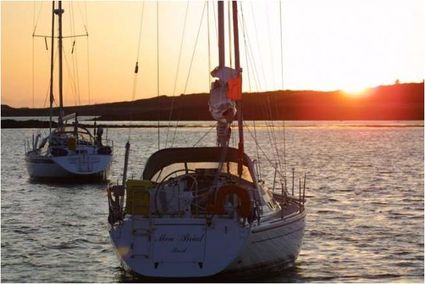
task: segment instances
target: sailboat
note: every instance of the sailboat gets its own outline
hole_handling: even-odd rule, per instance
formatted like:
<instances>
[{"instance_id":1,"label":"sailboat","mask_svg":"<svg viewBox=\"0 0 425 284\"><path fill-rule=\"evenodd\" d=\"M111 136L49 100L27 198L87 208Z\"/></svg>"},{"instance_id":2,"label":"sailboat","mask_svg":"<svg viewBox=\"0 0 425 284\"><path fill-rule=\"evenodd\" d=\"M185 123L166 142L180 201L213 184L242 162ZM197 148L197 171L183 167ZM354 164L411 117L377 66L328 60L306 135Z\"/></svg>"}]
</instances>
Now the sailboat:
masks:
<instances>
[{"instance_id":1,"label":"sailboat","mask_svg":"<svg viewBox=\"0 0 425 284\"><path fill-rule=\"evenodd\" d=\"M112 142L106 139L102 139L103 133L103 127L98 127L94 129L94 135L85 127L79 124L78 117L76 113L65 115L63 103L62 56L63 47L62 46L62 15L65 11L62 8L62 1L52 1L52 31L51 40L50 99L50 108L49 133L46 137L42 138L40 134L33 136L31 145L29 145L25 155L26 167L31 178L36 179L79 179L84 178L100 180L105 180L109 178L112 159ZM59 113L57 127L53 130L53 117L52 119L54 97L53 94L53 85L54 43L56 37L58 39L59 65ZM55 16L58 16L58 35L55 35Z\"/></svg>"},{"instance_id":2,"label":"sailboat","mask_svg":"<svg viewBox=\"0 0 425 284\"><path fill-rule=\"evenodd\" d=\"M301 248L305 225L305 186L300 185L298 196L291 195L283 185L281 192L269 190L259 178L254 161L244 152L243 122L241 112L241 70L239 60L237 1L232 2L235 68L226 67L224 53L224 30L223 1L218 1L218 22L219 64L211 73L217 79L211 86L209 106L211 114L217 122L217 147L165 148L157 151L148 158L141 179L126 179L130 146L127 142L122 185L110 185L107 189L109 209L109 233L114 248L123 268L143 276L171 278L205 277L223 274L253 273L259 271L268 271L272 268L284 269L293 266ZM239 139L238 148L229 147L231 123L237 116Z\"/></svg>"}]
</instances>

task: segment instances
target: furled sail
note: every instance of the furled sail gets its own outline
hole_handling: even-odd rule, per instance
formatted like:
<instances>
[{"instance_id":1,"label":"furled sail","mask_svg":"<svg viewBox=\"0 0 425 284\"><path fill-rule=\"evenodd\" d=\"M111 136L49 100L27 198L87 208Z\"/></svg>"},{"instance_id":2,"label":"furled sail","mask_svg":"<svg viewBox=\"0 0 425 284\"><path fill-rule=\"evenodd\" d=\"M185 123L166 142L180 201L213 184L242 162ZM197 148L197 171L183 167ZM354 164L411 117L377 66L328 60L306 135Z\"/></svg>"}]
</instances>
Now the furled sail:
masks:
<instances>
[{"instance_id":1,"label":"furled sail","mask_svg":"<svg viewBox=\"0 0 425 284\"><path fill-rule=\"evenodd\" d=\"M219 122L224 123L231 123L235 117L236 111L236 106L235 101L230 98L238 98L233 94L236 92L229 93L229 83L238 84L239 79L239 73L237 70L227 67L216 67L211 73L212 76L219 79L214 81L211 85L209 104L209 109L211 114L213 118Z\"/></svg>"}]
</instances>

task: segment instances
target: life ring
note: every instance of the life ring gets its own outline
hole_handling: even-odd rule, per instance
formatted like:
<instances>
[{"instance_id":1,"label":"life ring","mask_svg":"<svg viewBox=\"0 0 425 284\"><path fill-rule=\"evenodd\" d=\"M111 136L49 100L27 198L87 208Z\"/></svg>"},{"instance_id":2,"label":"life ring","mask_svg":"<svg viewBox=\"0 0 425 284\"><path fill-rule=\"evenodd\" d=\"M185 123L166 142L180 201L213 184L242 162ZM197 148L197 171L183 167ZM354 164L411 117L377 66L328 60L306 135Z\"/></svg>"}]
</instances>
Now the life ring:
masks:
<instances>
[{"instance_id":1,"label":"life ring","mask_svg":"<svg viewBox=\"0 0 425 284\"><path fill-rule=\"evenodd\" d=\"M236 194L239 199L241 204L239 209L239 213L240 217L247 218L251 216L252 207L251 204L251 199L248 191L244 188L234 185L225 185L217 190L216 197L215 201L212 207L212 211L217 214L225 214L224 204L225 202L225 198L230 194Z\"/></svg>"}]
</instances>

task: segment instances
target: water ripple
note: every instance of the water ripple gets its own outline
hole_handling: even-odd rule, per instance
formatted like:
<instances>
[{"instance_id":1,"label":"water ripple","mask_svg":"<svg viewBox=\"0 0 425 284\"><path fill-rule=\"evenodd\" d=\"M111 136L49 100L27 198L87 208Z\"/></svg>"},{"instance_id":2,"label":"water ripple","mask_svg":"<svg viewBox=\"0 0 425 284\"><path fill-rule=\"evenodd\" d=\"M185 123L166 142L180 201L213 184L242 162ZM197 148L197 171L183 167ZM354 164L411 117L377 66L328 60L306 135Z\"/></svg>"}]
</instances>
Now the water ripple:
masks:
<instances>
[{"instance_id":1,"label":"water ripple","mask_svg":"<svg viewBox=\"0 0 425 284\"><path fill-rule=\"evenodd\" d=\"M286 129L288 170L295 166L297 173L307 172L307 225L302 249L295 268L283 273L262 275L246 280L250 282L423 282L424 252L424 178L423 127L382 127L365 128L348 126L343 128L321 127L298 128L294 127ZM2 129L1 205L1 280L5 282L141 282L145 280L124 272L120 267L109 240L106 223L108 211L104 189L105 185L80 185L40 184L28 180L22 158L23 150L15 141L22 141L32 133L31 129L8 130ZM133 135L144 139L133 139L128 177L139 177L143 166L156 145L155 139L157 133L155 129L132 129ZM119 128L109 130L109 136L115 141L116 153L113 164L113 182L120 178L124 148L128 130ZM205 128L185 128L185 136L176 136L176 145L185 146L191 138L194 142L203 135ZM264 177L272 180L274 171L260 158L261 167L266 171ZM262 144L267 137L266 129L258 129L257 134ZM254 153L256 145L248 142L246 149ZM238 279L220 279L220 282L244 282ZM213 144L215 140L212 132L208 138ZM216 277L202 282L217 282ZM265 152L273 150L266 147Z\"/></svg>"}]
</instances>

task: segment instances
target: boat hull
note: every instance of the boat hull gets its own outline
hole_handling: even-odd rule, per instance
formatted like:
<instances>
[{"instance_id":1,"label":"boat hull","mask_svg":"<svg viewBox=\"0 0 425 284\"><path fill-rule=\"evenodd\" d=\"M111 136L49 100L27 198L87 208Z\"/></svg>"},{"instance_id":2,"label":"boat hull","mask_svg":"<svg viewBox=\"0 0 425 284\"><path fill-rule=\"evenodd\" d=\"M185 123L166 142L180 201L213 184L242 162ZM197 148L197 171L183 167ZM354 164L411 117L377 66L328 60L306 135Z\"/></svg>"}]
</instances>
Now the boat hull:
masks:
<instances>
[{"instance_id":1,"label":"boat hull","mask_svg":"<svg viewBox=\"0 0 425 284\"><path fill-rule=\"evenodd\" d=\"M213 218L210 223L204 218L151 218L139 218L132 216L110 230L110 236L116 252L124 269L131 271L143 276L152 277L163 277L167 278L176 277L204 277L214 275L222 271L240 255L246 244L250 232L249 227L242 227L237 221L230 219Z\"/></svg>"},{"instance_id":2,"label":"boat hull","mask_svg":"<svg viewBox=\"0 0 425 284\"><path fill-rule=\"evenodd\" d=\"M179 245L173 244L160 250L152 243L158 242L161 234L152 235L151 231L157 231L158 227L154 226L149 229L149 224L155 224L147 218L136 218L127 220L110 229L110 236L116 252L123 268L128 271L134 272L142 276L153 277L204 277L218 274L229 275L240 275L275 270L281 270L293 266L301 247L305 224L305 212L301 212L295 216L283 219L279 219L269 223L250 228L240 232L230 231L223 235L213 231L219 227L218 231L222 231L233 226L231 223L219 225L210 230L202 219L198 219L198 226L203 227L206 233L206 244L202 244L205 248L195 246L184 255L165 256ZM177 232L188 232L187 225L191 222L191 227L197 226L192 219L181 220L174 218L167 219L161 218L162 224L174 224L175 226L169 226L167 235L162 234L162 245L165 241L166 237ZM196 229L191 229L194 236L201 234L201 230L196 233ZM232 240L222 237L234 235ZM154 254L161 254L160 258ZM177 221L181 226L175 225ZM186 228L182 225L186 223Z\"/></svg>"},{"instance_id":3,"label":"boat hull","mask_svg":"<svg viewBox=\"0 0 425 284\"><path fill-rule=\"evenodd\" d=\"M79 168L84 170L79 170L78 162L79 158L78 156L60 157L53 157L33 156L27 155L25 161L27 170L31 178L36 179L66 179L80 177L86 179L96 179L105 180L109 179L112 160L112 155L106 155L91 157L90 156L85 158L89 163L95 159L100 162L98 166L94 167L89 171L87 170L87 164Z\"/></svg>"},{"instance_id":4,"label":"boat hull","mask_svg":"<svg viewBox=\"0 0 425 284\"><path fill-rule=\"evenodd\" d=\"M294 266L296 260L299 254L302 244L305 226L305 211L304 211L292 217L275 220L274 222L253 228L246 247L242 253L224 272L227 274L242 274L262 272L266 271L270 272L274 270L281 271L290 267Z\"/></svg>"}]
</instances>

